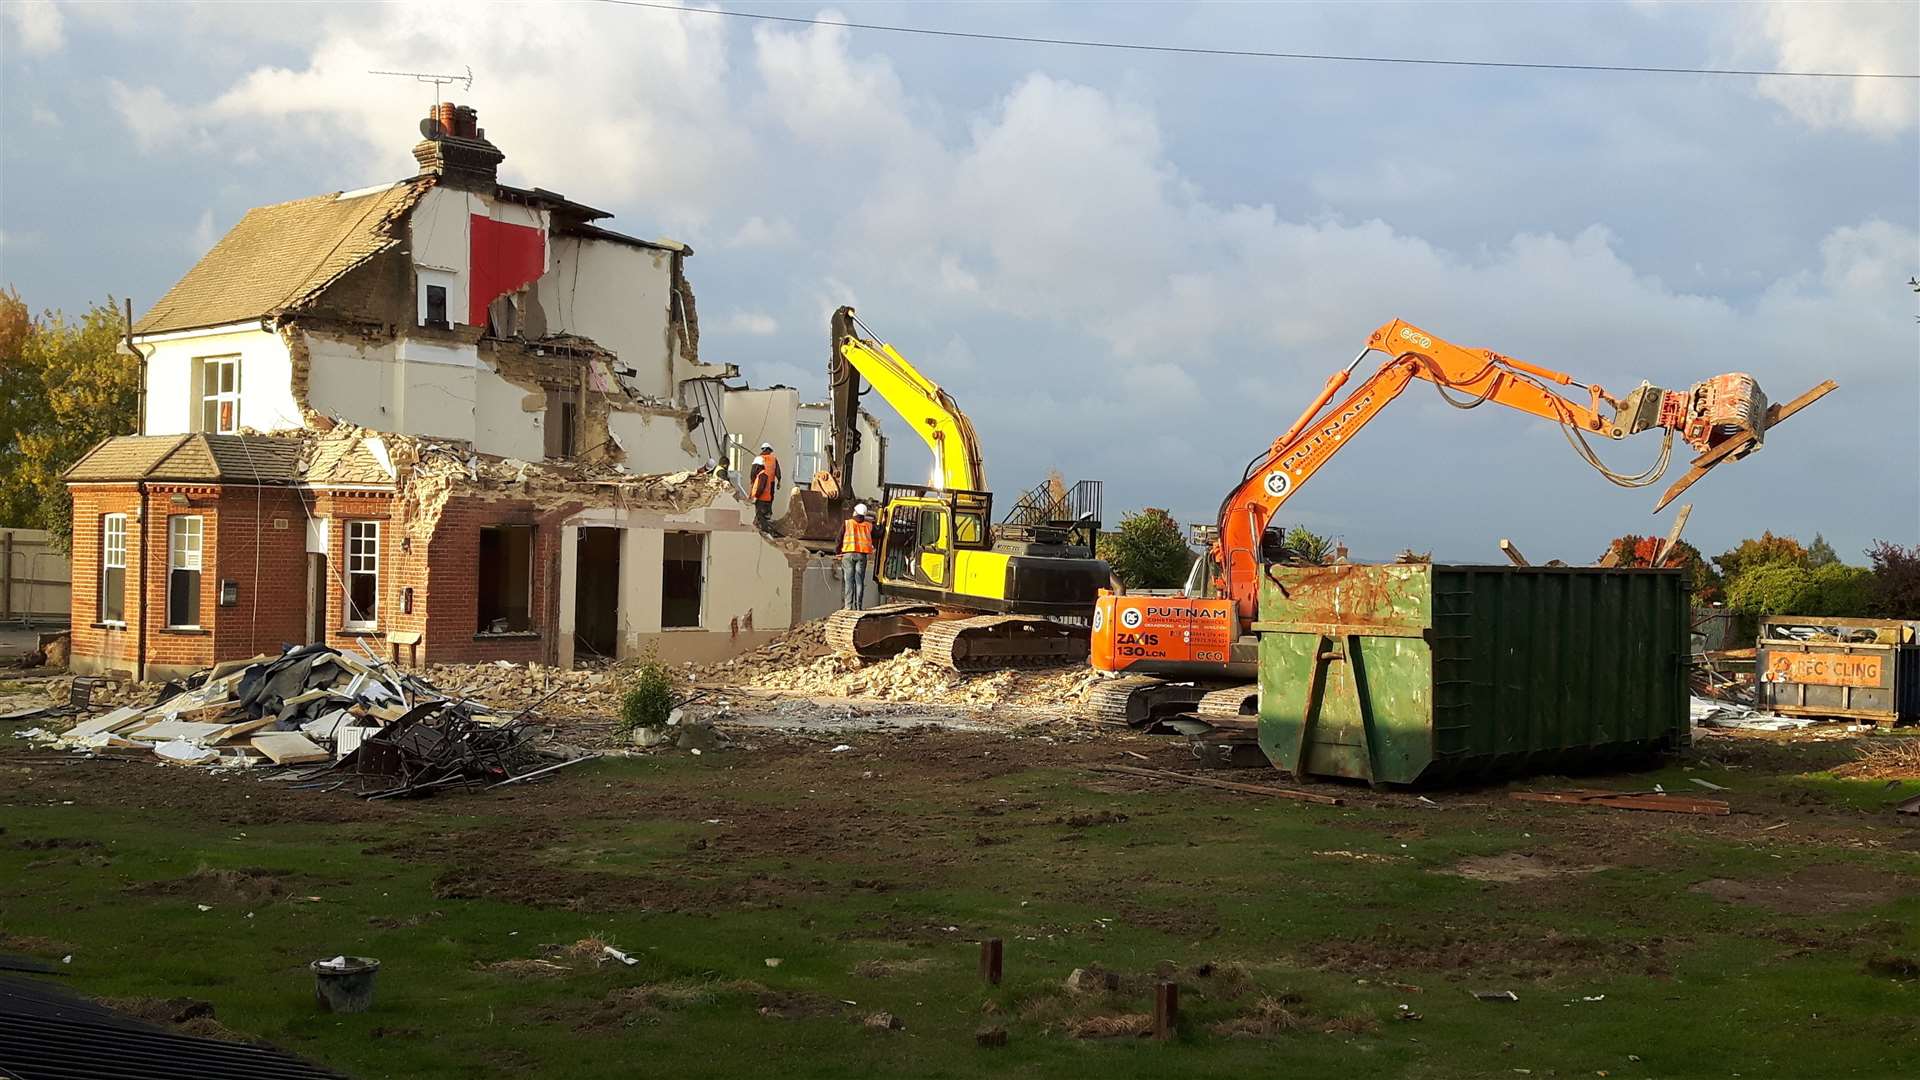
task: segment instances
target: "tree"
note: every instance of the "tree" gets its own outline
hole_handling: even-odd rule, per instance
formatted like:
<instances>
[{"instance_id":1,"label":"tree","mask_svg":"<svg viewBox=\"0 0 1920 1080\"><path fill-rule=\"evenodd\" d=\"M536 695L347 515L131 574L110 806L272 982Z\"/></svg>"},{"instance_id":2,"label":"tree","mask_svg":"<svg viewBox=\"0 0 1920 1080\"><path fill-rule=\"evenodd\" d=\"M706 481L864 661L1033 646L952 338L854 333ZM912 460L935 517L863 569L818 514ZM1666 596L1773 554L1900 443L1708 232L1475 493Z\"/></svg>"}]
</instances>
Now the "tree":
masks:
<instances>
[{"instance_id":1,"label":"tree","mask_svg":"<svg viewBox=\"0 0 1920 1080\"><path fill-rule=\"evenodd\" d=\"M1806 551L1806 561L1808 566L1816 568L1839 562L1838 556L1830 544L1824 538L1822 534L1817 533Z\"/></svg>"},{"instance_id":2,"label":"tree","mask_svg":"<svg viewBox=\"0 0 1920 1080\"><path fill-rule=\"evenodd\" d=\"M1776 537L1769 531L1763 533L1761 538L1744 540L1735 548L1715 558L1721 572L1729 583L1745 568L1770 563L1784 562L1803 566L1807 564L1808 551L1791 537Z\"/></svg>"},{"instance_id":3,"label":"tree","mask_svg":"<svg viewBox=\"0 0 1920 1080\"><path fill-rule=\"evenodd\" d=\"M1661 560L1662 566L1683 568L1688 572L1694 602L1702 606L1709 606L1722 600L1724 583L1721 576L1693 545L1683 540L1675 543ZM1664 541L1664 537L1644 536L1629 534L1617 538L1609 544L1607 551L1614 556L1614 565L1622 567L1653 567L1655 554Z\"/></svg>"},{"instance_id":4,"label":"tree","mask_svg":"<svg viewBox=\"0 0 1920 1080\"><path fill-rule=\"evenodd\" d=\"M1920 618L1920 545L1904 546L1876 539L1867 550L1871 564L1872 580L1870 588L1872 613L1879 616L1904 619Z\"/></svg>"},{"instance_id":5,"label":"tree","mask_svg":"<svg viewBox=\"0 0 1920 1080\"><path fill-rule=\"evenodd\" d=\"M112 298L94 306L77 322L54 310L33 319L16 291L0 292L0 523L49 529L63 545L70 530L70 500L60 476L79 456L103 438L138 429L139 363L119 351L123 323Z\"/></svg>"},{"instance_id":6,"label":"tree","mask_svg":"<svg viewBox=\"0 0 1920 1080\"><path fill-rule=\"evenodd\" d=\"M1728 583L1729 607L1739 614L1756 618L1773 615L1798 615L1847 618L1868 615L1872 607L1873 571L1836 562L1813 568L1797 562L1778 561L1746 567Z\"/></svg>"},{"instance_id":7,"label":"tree","mask_svg":"<svg viewBox=\"0 0 1920 1080\"><path fill-rule=\"evenodd\" d=\"M1331 564L1334 560L1336 544L1332 538L1319 535L1301 526L1294 526L1285 536L1285 545L1291 558L1306 565L1322 566Z\"/></svg>"},{"instance_id":8,"label":"tree","mask_svg":"<svg viewBox=\"0 0 1920 1080\"><path fill-rule=\"evenodd\" d=\"M1179 526L1164 509L1146 508L1140 511L1124 515L1117 529L1102 535L1098 542L1098 555L1109 564L1114 575L1128 588L1149 589L1175 588L1181 585L1196 556L1187 544Z\"/></svg>"}]
</instances>

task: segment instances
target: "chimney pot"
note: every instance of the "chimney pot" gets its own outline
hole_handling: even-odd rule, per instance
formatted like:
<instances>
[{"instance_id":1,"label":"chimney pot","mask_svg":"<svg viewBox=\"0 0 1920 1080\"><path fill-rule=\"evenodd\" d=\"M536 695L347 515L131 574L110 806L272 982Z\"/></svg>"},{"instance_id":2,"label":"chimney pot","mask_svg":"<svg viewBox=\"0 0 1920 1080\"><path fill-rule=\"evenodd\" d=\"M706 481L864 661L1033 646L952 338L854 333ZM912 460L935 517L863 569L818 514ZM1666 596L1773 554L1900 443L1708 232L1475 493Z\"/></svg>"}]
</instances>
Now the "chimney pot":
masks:
<instances>
[{"instance_id":1,"label":"chimney pot","mask_svg":"<svg viewBox=\"0 0 1920 1080\"><path fill-rule=\"evenodd\" d=\"M442 102L435 108L434 115L442 136L458 135L456 118L457 114L457 107L452 102Z\"/></svg>"}]
</instances>

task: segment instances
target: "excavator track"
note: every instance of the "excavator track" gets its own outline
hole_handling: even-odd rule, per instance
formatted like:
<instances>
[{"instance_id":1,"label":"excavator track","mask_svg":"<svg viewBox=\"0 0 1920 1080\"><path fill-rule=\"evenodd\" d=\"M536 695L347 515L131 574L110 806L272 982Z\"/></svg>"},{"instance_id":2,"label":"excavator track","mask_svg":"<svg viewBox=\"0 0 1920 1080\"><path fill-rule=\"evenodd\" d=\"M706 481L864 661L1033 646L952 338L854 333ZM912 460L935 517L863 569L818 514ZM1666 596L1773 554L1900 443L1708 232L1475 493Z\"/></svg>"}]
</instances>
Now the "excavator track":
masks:
<instances>
[{"instance_id":1,"label":"excavator track","mask_svg":"<svg viewBox=\"0 0 1920 1080\"><path fill-rule=\"evenodd\" d=\"M1245 684L1208 691L1200 700L1193 714L1219 727L1258 728L1258 684Z\"/></svg>"},{"instance_id":2,"label":"excavator track","mask_svg":"<svg viewBox=\"0 0 1920 1080\"><path fill-rule=\"evenodd\" d=\"M1146 706L1147 698L1146 693L1163 684L1163 680L1150 676L1121 676L1096 682L1087 692L1086 700L1094 717L1101 722L1140 727L1150 719Z\"/></svg>"},{"instance_id":3,"label":"excavator track","mask_svg":"<svg viewBox=\"0 0 1920 1080\"><path fill-rule=\"evenodd\" d=\"M920 642L921 655L930 661L964 674L1016 667L1047 666L1085 660L1089 653L1090 629L1040 617L1012 615L985 615L936 621L924 627Z\"/></svg>"},{"instance_id":4,"label":"excavator track","mask_svg":"<svg viewBox=\"0 0 1920 1080\"><path fill-rule=\"evenodd\" d=\"M939 616L939 609L932 604L905 602L880 605L867 609L842 609L829 616L825 629L825 639L835 654L867 661L889 658L920 643L924 627Z\"/></svg>"}]
</instances>

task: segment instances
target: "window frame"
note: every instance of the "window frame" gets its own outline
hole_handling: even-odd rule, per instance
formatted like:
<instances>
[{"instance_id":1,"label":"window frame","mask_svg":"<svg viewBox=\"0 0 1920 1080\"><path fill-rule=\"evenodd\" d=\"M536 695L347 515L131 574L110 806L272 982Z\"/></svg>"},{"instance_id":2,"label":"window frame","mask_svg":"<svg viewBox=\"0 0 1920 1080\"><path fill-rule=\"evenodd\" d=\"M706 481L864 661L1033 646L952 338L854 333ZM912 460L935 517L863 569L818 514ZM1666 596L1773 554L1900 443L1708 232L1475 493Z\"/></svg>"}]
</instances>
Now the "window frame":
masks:
<instances>
[{"instance_id":1,"label":"window frame","mask_svg":"<svg viewBox=\"0 0 1920 1080\"><path fill-rule=\"evenodd\" d=\"M166 627L175 630L198 630L203 628L201 623L204 576L204 516L196 514L174 514L167 518L168 552L166 598ZM191 599L191 608L183 613L190 616L189 621L177 621L175 600L178 583L176 575L189 572L193 574L191 590L183 595Z\"/></svg>"},{"instance_id":2,"label":"window frame","mask_svg":"<svg viewBox=\"0 0 1920 1080\"><path fill-rule=\"evenodd\" d=\"M125 627L126 529L128 515L124 513L108 513L101 515L99 579L97 600L98 618L103 625ZM109 573L112 569L120 571L119 589L109 589ZM116 609L109 612L108 595L114 595Z\"/></svg>"},{"instance_id":3,"label":"window frame","mask_svg":"<svg viewBox=\"0 0 1920 1080\"><path fill-rule=\"evenodd\" d=\"M381 522L377 519L351 519L343 522L343 549L345 560L343 568L342 629L346 631L372 631L378 628L380 601ZM366 618L356 618L361 612L353 597L355 577L370 577L372 581L372 606L364 613Z\"/></svg>"},{"instance_id":4,"label":"window frame","mask_svg":"<svg viewBox=\"0 0 1920 1080\"><path fill-rule=\"evenodd\" d=\"M242 370L241 357L237 354L195 358L198 370L197 431L208 434L234 434L241 428L240 418L242 403ZM221 423L221 407L224 403L231 406L231 427L223 427ZM216 380L216 374L231 372L231 388L223 388L224 380Z\"/></svg>"},{"instance_id":5,"label":"window frame","mask_svg":"<svg viewBox=\"0 0 1920 1080\"><path fill-rule=\"evenodd\" d=\"M706 630L707 590L712 547L709 533L697 530L674 529L662 531L661 564L661 601L660 628L664 631ZM696 582L697 594L691 623L669 622L667 612L668 598L665 578L666 566L668 562L681 563L692 563L696 569ZM696 559L669 558L667 551L668 538L677 536L692 537L700 549Z\"/></svg>"},{"instance_id":6,"label":"window frame","mask_svg":"<svg viewBox=\"0 0 1920 1080\"><path fill-rule=\"evenodd\" d=\"M795 483L808 484L817 473L827 470L826 455L827 442L825 438L826 425L816 421L798 420L795 424ZM816 447L811 450L806 449L806 441L802 436L803 429L811 429Z\"/></svg>"}]
</instances>

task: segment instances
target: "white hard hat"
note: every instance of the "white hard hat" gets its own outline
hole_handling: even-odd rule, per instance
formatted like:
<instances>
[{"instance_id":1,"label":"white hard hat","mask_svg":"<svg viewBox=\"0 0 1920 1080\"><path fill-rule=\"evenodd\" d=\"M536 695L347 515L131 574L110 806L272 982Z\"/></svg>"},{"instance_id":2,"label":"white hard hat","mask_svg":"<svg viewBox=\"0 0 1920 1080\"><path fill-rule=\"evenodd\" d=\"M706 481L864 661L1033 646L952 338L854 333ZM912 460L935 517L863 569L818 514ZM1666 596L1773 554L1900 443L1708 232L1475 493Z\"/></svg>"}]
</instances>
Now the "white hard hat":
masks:
<instances>
[{"instance_id":1,"label":"white hard hat","mask_svg":"<svg viewBox=\"0 0 1920 1080\"><path fill-rule=\"evenodd\" d=\"M858 516L866 516L869 512L867 505L864 503L856 503L853 509L854 514Z\"/></svg>"},{"instance_id":2,"label":"white hard hat","mask_svg":"<svg viewBox=\"0 0 1920 1080\"><path fill-rule=\"evenodd\" d=\"M773 445L769 442L763 442L760 446L761 451L770 451L774 449Z\"/></svg>"}]
</instances>

